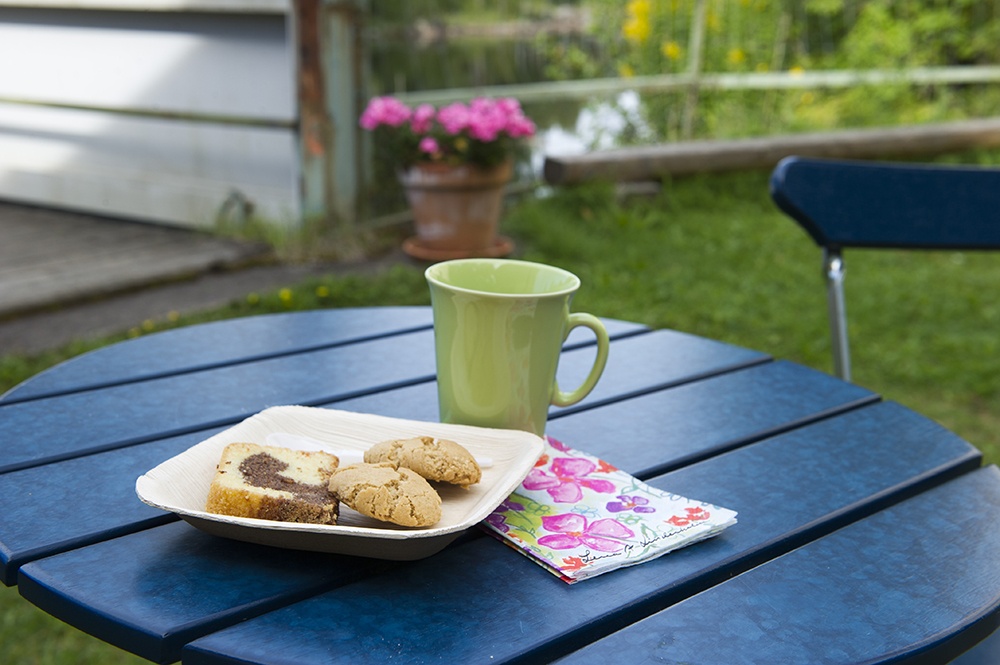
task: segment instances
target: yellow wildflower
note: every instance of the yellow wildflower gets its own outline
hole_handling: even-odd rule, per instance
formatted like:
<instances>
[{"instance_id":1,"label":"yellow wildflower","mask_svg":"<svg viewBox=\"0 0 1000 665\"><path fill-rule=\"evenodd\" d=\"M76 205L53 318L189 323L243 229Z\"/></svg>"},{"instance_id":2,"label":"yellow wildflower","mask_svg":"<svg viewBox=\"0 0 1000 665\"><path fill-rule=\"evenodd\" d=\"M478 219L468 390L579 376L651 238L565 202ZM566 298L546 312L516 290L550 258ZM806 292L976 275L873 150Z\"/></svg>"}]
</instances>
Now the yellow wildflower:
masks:
<instances>
[{"instance_id":1,"label":"yellow wildflower","mask_svg":"<svg viewBox=\"0 0 1000 665\"><path fill-rule=\"evenodd\" d=\"M680 59L683 54L683 48L675 41L669 41L662 44L661 49L662 54L670 60L675 61Z\"/></svg>"},{"instance_id":2,"label":"yellow wildflower","mask_svg":"<svg viewBox=\"0 0 1000 665\"><path fill-rule=\"evenodd\" d=\"M279 299L285 304L290 303L293 297L292 289L286 288L281 288L278 293Z\"/></svg>"},{"instance_id":3,"label":"yellow wildflower","mask_svg":"<svg viewBox=\"0 0 1000 665\"><path fill-rule=\"evenodd\" d=\"M628 40L638 44L644 43L649 37L651 33L650 18L651 4L651 0L630 0L626 7L627 16L622 29L623 36Z\"/></svg>"},{"instance_id":4,"label":"yellow wildflower","mask_svg":"<svg viewBox=\"0 0 1000 665\"><path fill-rule=\"evenodd\" d=\"M718 13L714 9L710 9L706 14L706 24L709 30L713 32L719 32L721 29L721 19Z\"/></svg>"},{"instance_id":5,"label":"yellow wildflower","mask_svg":"<svg viewBox=\"0 0 1000 665\"><path fill-rule=\"evenodd\" d=\"M631 65L623 63L618 66L619 76L623 78L631 78L635 76L635 71Z\"/></svg>"},{"instance_id":6,"label":"yellow wildflower","mask_svg":"<svg viewBox=\"0 0 1000 665\"><path fill-rule=\"evenodd\" d=\"M794 66L789 69L789 73L793 76L802 76L805 72L804 68L800 66Z\"/></svg>"},{"instance_id":7,"label":"yellow wildflower","mask_svg":"<svg viewBox=\"0 0 1000 665\"><path fill-rule=\"evenodd\" d=\"M746 61L746 53L740 48L736 47L730 49L727 55L727 60L730 65L740 65Z\"/></svg>"},{"instance_id":8,"label":"yellow wildflower","mask_svg":"<svg viewBox=\"0 0 1000 665\"><path fill-rule=\"evenodd\" d=\"M328 287L324 285L320 285L315 289L315 293L317 297L321 298L325 298L330 295L330 291Z\"/></svg>"}]
</instances>

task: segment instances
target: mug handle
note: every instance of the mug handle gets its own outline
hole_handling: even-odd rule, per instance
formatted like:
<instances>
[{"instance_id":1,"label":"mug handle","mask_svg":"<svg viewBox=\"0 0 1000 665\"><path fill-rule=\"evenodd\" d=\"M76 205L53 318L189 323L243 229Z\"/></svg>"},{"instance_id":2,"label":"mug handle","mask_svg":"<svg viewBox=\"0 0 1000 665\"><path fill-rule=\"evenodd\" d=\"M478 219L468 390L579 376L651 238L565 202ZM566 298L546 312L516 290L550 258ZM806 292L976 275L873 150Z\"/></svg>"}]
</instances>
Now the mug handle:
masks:
<instances>
[{"instance_id":1,"label":"mug handle","mask_svg":"<svg viewBox=\"0 0 1000 665\"><path fill-rule=\"evenodd\" d=\"M589 328L595 333L597 340L597 354L593 365L586 379L576 390L569 392L564 392L559 389L558 381L555 382L552 404L561 407L569 406L578 402L588 395L595 386L603 371L607 361L609 349L609 340L607 332L603 324L594 315L583 313L570 313L568 320L567 337L573 328L581 326Z\"/></svg>"}]
</instances>

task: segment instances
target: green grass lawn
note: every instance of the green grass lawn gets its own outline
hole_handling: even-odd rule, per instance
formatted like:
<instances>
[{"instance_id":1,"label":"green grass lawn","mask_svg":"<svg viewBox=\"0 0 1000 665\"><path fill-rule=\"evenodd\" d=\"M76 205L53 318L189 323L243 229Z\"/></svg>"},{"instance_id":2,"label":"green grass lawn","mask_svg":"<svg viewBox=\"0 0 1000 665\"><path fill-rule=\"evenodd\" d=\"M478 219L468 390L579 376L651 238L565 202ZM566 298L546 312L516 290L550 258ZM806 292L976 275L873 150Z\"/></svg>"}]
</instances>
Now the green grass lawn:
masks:
<instances>
[{"instance_id":1,"label":"green grass lawn","mask_svg":"<svg viewBox=\"0 0 1000 665\"><path fill-rule=\"evenodd\" d=\"M516 239L519 258L552 263L576 272L584 282L573 307L603 316L643 322L656 328L672 328L753 348L830 372L832 367L819 250L802 230L776 210L767 193L767 173L743 173L681 180L666 185L660 197L617 203L611 188L597 185L558 192L547 198L525 200L509 207L502 231ZM933 418L979 447L989 462L1000 462L1000 346L997 331L1000 326L1000 254L850 251L845 256L848 273L846 287L855 382ZM377 275L318 279L271 293L250 294L226 309L172 321L152 322L121 337L204 320L296 309L397 304L425 304L430 302L420 265L400 265ZM0 590L0 663L143 663L57 622L18 598L15 589ZM0 357L0 391L56 361L113 340L83 342L39 358Z\"/></svg>"}]
</instances>

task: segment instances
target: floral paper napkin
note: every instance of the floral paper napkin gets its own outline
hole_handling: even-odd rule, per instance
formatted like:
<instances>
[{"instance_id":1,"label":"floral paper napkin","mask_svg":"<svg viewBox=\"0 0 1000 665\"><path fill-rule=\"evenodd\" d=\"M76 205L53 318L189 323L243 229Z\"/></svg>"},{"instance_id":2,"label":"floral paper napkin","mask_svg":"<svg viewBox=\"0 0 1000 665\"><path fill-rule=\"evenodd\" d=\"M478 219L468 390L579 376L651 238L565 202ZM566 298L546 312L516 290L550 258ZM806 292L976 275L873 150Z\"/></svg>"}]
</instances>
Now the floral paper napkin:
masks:
<instances>
[{"instance_id":1,"label":"floral paper napkin","mask_svg":"<svg viewBox=\"0 0 1000 665\"><path fill-rule=\"evenodd\" d=\"M736 522L736 512L676 495L650 486L598 458L570 448L548 436L544 454L517 490L487 518L484 524L497 537L519 550L569 584L623 567L644 562L693 543L716 535Z\"/></svg>"}]
</instances>

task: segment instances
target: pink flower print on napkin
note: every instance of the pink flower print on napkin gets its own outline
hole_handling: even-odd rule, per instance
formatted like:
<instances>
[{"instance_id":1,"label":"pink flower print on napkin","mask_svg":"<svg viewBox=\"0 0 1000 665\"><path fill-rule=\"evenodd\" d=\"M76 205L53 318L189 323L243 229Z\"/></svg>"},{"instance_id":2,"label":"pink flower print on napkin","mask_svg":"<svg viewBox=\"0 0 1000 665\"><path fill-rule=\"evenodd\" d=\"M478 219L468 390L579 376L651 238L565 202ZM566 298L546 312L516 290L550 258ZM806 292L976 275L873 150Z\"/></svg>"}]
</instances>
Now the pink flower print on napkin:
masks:
<instances>
[{"instance_id":1,"label":"pink flower print on napkin","mask_svg":"<svg viewBox=\"0 0 1000 665\"><path fill-rule=\"evenodd\" d=\"M571 549L584 545L601 552L616 552L625 548L625 544L619 540L634 537L634 532L616 520L609 518L602 519L589 523L584 516L572 513L542 517L542 527L555 534L540 537L537 543L553 549Z\"/></svg>"},{"instance_id":2,"label":"pink flower print on napkin","mask_svg":"<svg viewBox=\"0 0 1000 665\"><path fill-rule=\"evenodd\" d=\"M606 509L610 512L615 512L632 511L636 513L648 514L656 512L655 508L648 506L649 500L640 496L617 495L618 501L610 502L606 503Z\"/></svg>"},{"instance_id":3,"label":"pink flower print on napkin","mask_svg":"<svg viewBox=\"0 0 1000 665\"><path fill-rule=\"evenodd\" d=\"M546 436L546 439L550 447L563 452L571 452L570 448L560 441L550 436Z\"/></svg>"},{"instance_id":4,"label":"pink flower print on napkin","mask_svg":"<svg viewBox=\"0 0 1000 665\"><path fill-rule=\"evenodd\" d=\"M552 462L549 473L536 467L528 475L521 485L527 490L545 490L556 503L574 503L582 500L584 487L600 493L610 493L615 491L616 486L608 480L585 478L599 467L589 460L580 458L557 458Z\"/></svg>"}]
</instances>

